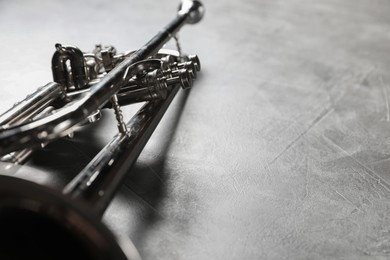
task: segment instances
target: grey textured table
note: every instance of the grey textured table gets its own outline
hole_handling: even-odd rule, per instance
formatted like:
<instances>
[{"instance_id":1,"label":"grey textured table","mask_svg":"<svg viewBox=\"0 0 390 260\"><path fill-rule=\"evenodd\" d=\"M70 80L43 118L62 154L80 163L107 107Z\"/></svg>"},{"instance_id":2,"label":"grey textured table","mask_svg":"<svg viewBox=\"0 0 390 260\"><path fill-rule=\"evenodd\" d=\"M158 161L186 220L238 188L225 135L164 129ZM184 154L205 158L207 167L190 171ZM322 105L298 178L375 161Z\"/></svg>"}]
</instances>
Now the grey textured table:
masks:
<instances>
[{"instance_id":1,"label":"grey textured table","mask_svg":"<svg viewBox=\"0 0 390 260\"><path fill-rule=\"evenodd\" d=\"M390 59L390 2L385 0L369 0L279 1L271 0L233 1L205 1L206 17L199 25L185 27L180 34L183 50L200 55L203 70L190 94L178 97L138 160L103 219L113 231L129 236L145 259L385 259L390 256L390 111L389 107ZM140 47L174 16L177 1L19 1L0 1L0 94L1 112L36 88L51 80L50 61L56 42L75 45L86 51L92 49L95 43L113 44L121 51ZM77 133L74 139L61 140L36 153L28 165L51 174L40 180L48 185L61 187L83 167L115 133L115 120L107 110L102 121ZM129 119L136 108L125 108L125 115Z\"/></svg>"}]
</instances>

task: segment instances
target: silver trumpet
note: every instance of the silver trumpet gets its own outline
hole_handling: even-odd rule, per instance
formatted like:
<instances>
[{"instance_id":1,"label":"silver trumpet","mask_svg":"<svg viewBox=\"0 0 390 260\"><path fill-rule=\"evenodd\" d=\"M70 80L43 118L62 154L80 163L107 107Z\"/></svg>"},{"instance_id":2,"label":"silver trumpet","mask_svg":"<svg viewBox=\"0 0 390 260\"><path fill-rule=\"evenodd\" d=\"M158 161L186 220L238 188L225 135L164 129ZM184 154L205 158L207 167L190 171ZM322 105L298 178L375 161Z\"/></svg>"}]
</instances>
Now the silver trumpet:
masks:
<instances>
[{"instance_id":1,"label":"silver trumpet","mask_svg":"<svg viewBox=\"0 0 390 260\"><path fill-rule=\"evenodd\" d=\"M199 59L194 55L183 55L180 48L176 51L160 49L165 43L176 36L182 25L198 23L203 18L204 8L199 1L184 0L179 7L178 15L139 50L118 54L113 46L104 47L99 45L90 53L83 53L77 47L57 44L52 60L53 81L40 88L0 116L0 160L13 165L23 164L34 151L61 137L72 135L75 129L94 122L100 118L102 109L112 109L115 114L118 127L118 132L113 138L79 174L59 192L46 186L9 176L0 175L0 259L141 259L131 242L121 243L100 220L102 216L129 170L136 160L180 88L190 88L200 69ZM126 124L123 120L121 107L138 102L147 102Z\"/></svg>"}]
</instances>

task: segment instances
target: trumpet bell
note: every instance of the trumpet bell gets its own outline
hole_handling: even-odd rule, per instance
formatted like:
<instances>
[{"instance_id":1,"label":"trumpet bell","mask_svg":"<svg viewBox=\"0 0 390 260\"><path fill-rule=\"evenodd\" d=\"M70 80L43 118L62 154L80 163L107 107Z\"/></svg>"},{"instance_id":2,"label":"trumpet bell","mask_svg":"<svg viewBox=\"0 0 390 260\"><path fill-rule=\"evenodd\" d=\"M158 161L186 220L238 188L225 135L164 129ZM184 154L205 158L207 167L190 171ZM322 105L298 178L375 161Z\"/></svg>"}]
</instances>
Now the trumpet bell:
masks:
<instances>
[{"instance_id":1,"label":"trumpet bell","mask_svg":"<svg viewBox=\"0 0 390 260\"><path fill-rule=\"evenodd\" d=\"M50 188L29 181L8 176L0 176L0 228L1 232L0 241L0 259L23 259L124 259L140 259L133 245L129 244L127 248L119 244L117 239L99 219L94 216L92 208L81 201L75 201Z\"/></svg>"}]
</instances>

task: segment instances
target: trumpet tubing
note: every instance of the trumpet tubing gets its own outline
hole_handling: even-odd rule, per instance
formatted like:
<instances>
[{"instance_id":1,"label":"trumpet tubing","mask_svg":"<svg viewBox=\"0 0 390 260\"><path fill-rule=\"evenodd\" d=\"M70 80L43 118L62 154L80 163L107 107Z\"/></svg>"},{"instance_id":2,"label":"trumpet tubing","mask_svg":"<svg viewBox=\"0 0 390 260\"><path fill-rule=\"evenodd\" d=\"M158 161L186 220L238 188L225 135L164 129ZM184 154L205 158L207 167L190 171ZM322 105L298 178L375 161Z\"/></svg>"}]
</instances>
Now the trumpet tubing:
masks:
<instances>
[{"instance_id":1,"label":"trumpet tubing","mask_svg":"<svg viewBox=\"0 0 390 260\"><path fill-rule=\"evenodd\" d=\"M100 219L122 182L127 173L138 157L180 88L189 89L201 68L197 55L182 55L180 47L177 51L160 49L164 44L173 37L177 40L176 34L184 24L195 24L202 19L205 10L199 1L183 0L176 17L140 49L118 54L114 47L97 45L92 52L84 53L75 46L56 44L52 62L53 81L40 88L0 116L0 161L22 165L34 151L59 138L72 134L75 129L94 122L100 118L102 109L112 109L115 114L119 132L74 179L60 191L13 177L0 176L0 229L3 233L0 237L0 258L12 256L16 259L36 257L40 259L67 259L76 257L86 259L140 259L133 246L127 247L117 241L114 235L101 223ZM146 102L127 124L123 120L121 107L138 102ZM24 244L33 243L32 246L20 249L21 238ZM42 243L48 243L47 251L40 248ZM36 232L39 228L48 232ZM53 236L58 237L58 241L53 240Z\"/></svg>"}]
</instances>

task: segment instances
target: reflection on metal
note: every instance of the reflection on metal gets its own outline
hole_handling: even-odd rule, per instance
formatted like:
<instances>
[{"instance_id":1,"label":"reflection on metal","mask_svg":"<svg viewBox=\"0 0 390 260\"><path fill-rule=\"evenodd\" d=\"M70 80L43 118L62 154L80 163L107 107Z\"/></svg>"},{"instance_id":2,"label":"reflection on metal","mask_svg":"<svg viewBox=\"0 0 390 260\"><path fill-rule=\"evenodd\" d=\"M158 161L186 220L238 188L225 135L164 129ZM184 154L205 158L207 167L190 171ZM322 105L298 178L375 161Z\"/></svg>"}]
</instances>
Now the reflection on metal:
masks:
<instances>
[{"instance_id":1,"label":"reflection on metal","mask_svg":"<svg viewBox=\"0 0 390 260\"><path fill-rule=\"evenodd\" d=\"M0 178L0 229L2 233L0 240L0 259L4 248L17 258L58 259L141 259L131 242L123 243L123 239L119 242L107 228L101 223L100 219L122 182L126 174L141 152L180 88L190 88L200 68L199 58L193 55L185 56L177 51L161 50L162 46L169 40L174 37L183 25L196 23L201 20L204 10L201 2L185 0L180 6L177 16L162 30L140 49L118 55L115 48L98 46L90 53L83 53L76 47L57 44L52 60L52 66L54 82L47 84L0 116L0 154L2 162L9 162L1 166L4 173ZM119 131L114 137L100 152L60 193L50 188L13 177L12 172L25 162L35 149L46 145L50 142L64 136L72 136L77 127L96 122L101 116L100 110L105 108L113 108L115 112ZM127 124L123 120L121 106L132 104L137 102L147 102ZM30 228L39 228L46 231L39 232L28 242ZM47 250L37 250L34 246L42 242L49 243ZM51 241L54 230L61 241L53 246ZM18 225L16 219L23 223L16 233L12 228ZM11 241L11 232L15 232L18 241ZM18 244L18 249L10 250L12 243ZM25 243L34 245L27 248L19 248ZM50 178L49 174L41 178Z\"/></svg>"}]
</instances>

